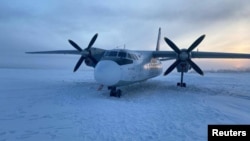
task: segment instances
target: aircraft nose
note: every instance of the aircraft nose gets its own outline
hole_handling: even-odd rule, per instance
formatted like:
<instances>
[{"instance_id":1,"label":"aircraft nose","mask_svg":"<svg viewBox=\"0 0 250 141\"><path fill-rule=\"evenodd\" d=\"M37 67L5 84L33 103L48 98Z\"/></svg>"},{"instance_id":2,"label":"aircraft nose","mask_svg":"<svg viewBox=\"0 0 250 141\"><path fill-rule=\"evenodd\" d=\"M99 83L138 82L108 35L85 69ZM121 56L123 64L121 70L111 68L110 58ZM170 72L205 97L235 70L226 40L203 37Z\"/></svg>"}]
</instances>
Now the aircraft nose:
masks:
<instances>
[{"instance_id":1,"label":"aircraft nose","mask_svg":"<svg viewBox=\"0 0 250 141\"><path fill-rule=\"evenodd\" d=\"M103 60L99 62L98 63L94 70L94 76L96 81L104 85L110 86L114 85L118 83L121 77L121 71L120 67L116 62L109 60Z\"/></svg>"}]
</instances>

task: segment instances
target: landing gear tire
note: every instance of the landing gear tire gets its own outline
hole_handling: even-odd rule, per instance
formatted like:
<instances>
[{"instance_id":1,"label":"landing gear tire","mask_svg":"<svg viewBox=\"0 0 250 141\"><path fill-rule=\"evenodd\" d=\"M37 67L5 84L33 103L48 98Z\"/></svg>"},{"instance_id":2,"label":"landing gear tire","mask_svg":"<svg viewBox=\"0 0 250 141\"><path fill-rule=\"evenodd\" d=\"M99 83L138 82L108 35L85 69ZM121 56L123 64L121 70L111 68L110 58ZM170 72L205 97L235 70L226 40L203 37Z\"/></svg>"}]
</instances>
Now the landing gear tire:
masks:
<instances>
[{"instance_id":1,"label":"landing gear tire","mask_svg":"<svg viewBox=\"0 0 250 141\"><path fill-rule=\"evenodd\" d=\"M119 88L116 92L116 97L120 98L122 93L122 92Z\"/></svg>"},{"instance_id":2,"label":"landing gear tire","mask_svg":"<svg viewBox=\"0 0 250 141\"><path fill-rule=\"evenodd\" d=\"M116 88L112 88L110 92L110 97L116 97L120 98L122 93L122 91L120 89L116 90Z\"/></svg>"},{"instance_id":3,"label":"landing gear tire","mask_svg":"<svg viewBox=\"0 0 250 141\"><path fill-rule=\"evenodd\" d=\"M115 92L116 94L115 90L111 90L110 93L110 97L115 96Z\"/></svg>"},{"instance_id":4,"label":"landing gear tire","mask_svg":"<svg viewBox=\"0 0 250 141\"><path fill-rule=\"evenodd\" d=\"M186 87L186 83L177 83L177 86L182 87Z\"/></svg>"}]
</instances>

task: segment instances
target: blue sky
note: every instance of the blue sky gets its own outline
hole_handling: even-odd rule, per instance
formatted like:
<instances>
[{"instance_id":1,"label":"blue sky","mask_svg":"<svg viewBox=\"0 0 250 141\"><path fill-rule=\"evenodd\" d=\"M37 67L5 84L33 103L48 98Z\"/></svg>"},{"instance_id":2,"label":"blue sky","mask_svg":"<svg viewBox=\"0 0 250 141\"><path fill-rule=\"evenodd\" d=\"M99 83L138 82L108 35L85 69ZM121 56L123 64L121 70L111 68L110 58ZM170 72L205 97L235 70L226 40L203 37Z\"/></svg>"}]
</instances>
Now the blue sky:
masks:
<instances>
[{"instance_id":1,"label":"blue sky","mask_svg":"<svg viewBox=\"0 0 250 141\"><path fill-rule=\"evenodd\" d=\"M210 51L229 52L250 53L250 2L243 0L218 0L214 1L206 0L202 1L196 0L177 0L173 1L159 0L139 0L135 1L131 0L124 1L112 0L100 1L102 0L94 0L90 1L84 0L77 0L73 1L69 0L24 0L20 1L16 0L0 0L0 45L1 49L0 56L0 67L48 68L73 68L79 56L51 55L28 55L23 52L30 51L34 51L68 49L73 49L66 40L72 39L84 48L95 33L100 33L94 46L106 49L112 49L125 44L127 49L146 50L155 50L158 27L162 27L162 38L167 37L171 39L181 48L187 48L196 38L205 33L206 37L199 47L199 51ZM208 69L227 68L231 69L236 68L249 68L250 60L199 60L195 60L203 69ZM171 50L163 40L161 40L161 50Z\"/></svg>"}]
</instances>

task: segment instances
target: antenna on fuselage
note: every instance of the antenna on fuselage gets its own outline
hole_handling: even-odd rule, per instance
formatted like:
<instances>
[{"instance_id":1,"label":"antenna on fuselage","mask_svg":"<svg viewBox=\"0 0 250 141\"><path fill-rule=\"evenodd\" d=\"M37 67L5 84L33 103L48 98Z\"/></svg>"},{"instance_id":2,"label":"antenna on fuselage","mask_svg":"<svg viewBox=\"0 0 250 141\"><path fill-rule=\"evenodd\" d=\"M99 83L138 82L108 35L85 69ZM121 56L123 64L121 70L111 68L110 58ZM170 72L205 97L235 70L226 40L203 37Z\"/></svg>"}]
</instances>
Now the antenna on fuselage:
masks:
<instances>
[{"instance_id":1,"label":"antenna on fuselage","mask_svg":"<svg viewBox=\"0 0 250 141\"><path fill-rule=\"evenodd\" d=\"M124 49L126 48L126 44L121 45L117 45L116 48L119 49L119 48L122 49L122 47L123 45L123 50Z\"/></svg>"}]
</instances>

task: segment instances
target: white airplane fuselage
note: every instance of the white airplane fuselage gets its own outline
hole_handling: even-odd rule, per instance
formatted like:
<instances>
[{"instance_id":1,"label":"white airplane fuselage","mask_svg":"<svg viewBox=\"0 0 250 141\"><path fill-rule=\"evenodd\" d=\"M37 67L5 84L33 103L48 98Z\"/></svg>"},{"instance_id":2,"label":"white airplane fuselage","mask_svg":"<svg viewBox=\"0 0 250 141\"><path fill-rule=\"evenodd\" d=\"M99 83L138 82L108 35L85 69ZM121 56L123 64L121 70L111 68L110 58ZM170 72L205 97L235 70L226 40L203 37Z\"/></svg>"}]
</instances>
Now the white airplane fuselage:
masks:
<instances>
[{"instance_id":1,"label":"white airplane fuselage","mask_svg":"<svg viewBox=\"0 0 250 141\"><path fill-rule=\"evenodd\" d=\"M97 33L93 36L88 45L84 50L77 44L73 41L69 39L69 43L76 49L74 50L58 50L46 51L26 52L32 54L69 54L80 55L80 57L74 68L74 72L78 70L78 69L84 61L87 66L94 67L94 77L97 82L103 86L107 86L110 91L110 96L120 97L122 93L121 89L117 89L117 87L128 85L138 82L144 81L151 78L158 76L162 73L162 66L161 61L174 60L175 58L175 62L167 68L163 75L167 75L171 72L177 67L177 71L181 73L181 81L177 83L177 86L186 87L186 83L183 82L183 77L185 72L188 72L191 68L195 70L198 74L203 75L204 74L200 67L196 63L192 61L192 58L233 58L250 59L250 54L234 53L212 52L197 52L193 51L201 42L205 38L205 34L201 36L197 39L186 49L180 49L168 38L164 37L165 42L174 50L172 51L160 51L161 28L159 28L157 42L155 51L134 51L123 49L106 50L104 49L92 47L98 37Z\"/></svg>"},{"instance_id":2,"label":"white airplane fuselage","mask_svg":"<svg viewBox=\"0 0 250 141\"><path fill-rule=\"evenodd\" d=\"M121 49L119 50L115 50L107 51L102 58L97 64L95 67L94 72L94 76L96 81L101 84L110 87L117 87L131 84L142 81L158 76L162 73L162 65L160 61L156 58L152 58L152 52L144 51L133 51Z\"/></svg>"}]
</instances>

